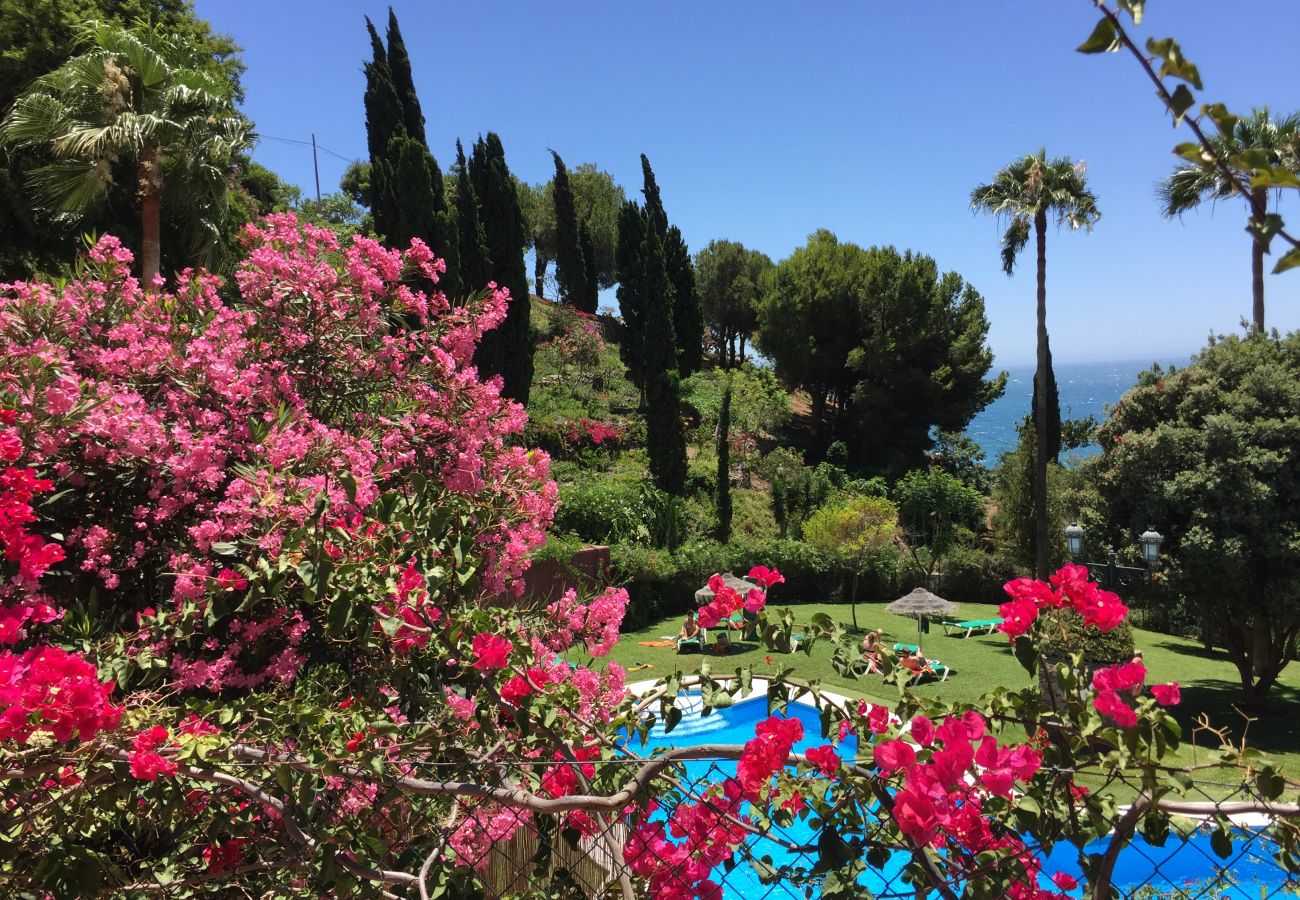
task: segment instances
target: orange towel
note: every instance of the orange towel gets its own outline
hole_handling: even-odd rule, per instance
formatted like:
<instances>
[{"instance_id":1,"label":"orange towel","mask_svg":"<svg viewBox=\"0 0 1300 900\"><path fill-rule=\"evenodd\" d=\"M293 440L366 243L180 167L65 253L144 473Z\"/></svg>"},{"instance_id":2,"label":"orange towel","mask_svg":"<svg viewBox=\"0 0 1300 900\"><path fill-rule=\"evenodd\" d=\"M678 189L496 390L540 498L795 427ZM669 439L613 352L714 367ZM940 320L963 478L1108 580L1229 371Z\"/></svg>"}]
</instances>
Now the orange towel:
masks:
<instances>
[{"instance_id":1,"label":"orange towel","mask_svg":"<svg viewBox=\"0 0 1300 900\"><path fill-rule=\"evenodd\" d=\"M677 642L673 640L651 640L649 641L640 641L637 643L641 646L655 648L666 648L675 647Z\"/></svg>"}]
</instances>

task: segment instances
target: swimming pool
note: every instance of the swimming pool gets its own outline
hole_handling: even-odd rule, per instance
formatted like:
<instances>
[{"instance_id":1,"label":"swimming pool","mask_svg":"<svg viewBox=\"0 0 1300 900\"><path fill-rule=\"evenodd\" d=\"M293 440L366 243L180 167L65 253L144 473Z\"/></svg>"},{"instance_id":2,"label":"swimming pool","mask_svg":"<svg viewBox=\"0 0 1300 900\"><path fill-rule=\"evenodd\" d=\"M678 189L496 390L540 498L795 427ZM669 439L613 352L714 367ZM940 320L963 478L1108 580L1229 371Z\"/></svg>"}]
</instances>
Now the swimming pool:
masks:
<instances>
[{"instance_id":1,"label":"swimming pool","mask_svg":"<svg viewBox=\"0 0 1300 900\"><path fill-rule=\"evenodd\" d=\"M1199 833L1185 840L1172 832L1164 847L1152 846L1138 835L1121 853L1113 872L1113 883L1123 896L1213 897L1234 900L1259 900L1284 889L1291 893L1300 892L1300 882L1290 881L1273 857L1277 847L1258 831L1240 828L1228 859L1222 861L1211 849L1209 834ZM766 698L760 695L702 717L698 695L685 695L677 702L685 715L672 733L665 733L662 723L655 724L644 748L632 746L637 754L648 754L656 749L711 744L743 744L754 736L754 725L768 717ZM753 867L743 861L730 872L716 870L713 880L722 886L726 900L760 897L807 897L805 886L785 882L763 885ZM800 864L806 870L815 858L792 853L782 843L802 845L816 841L816 831L805 822L797 820L788 828L774 832L779 840L756 838L749 845L754 858L770 856L773 866ZM872 895L912 896L912 892L900 876L908 861L906 852L893 853L883 866L869 869L859 881ZM825 743L817 709L796 701L789 706L788 716L801 720L805 738L793 748L796 753ZM1075 849L1068 845L1058 845L1044 861L1044 889L1059 890L1045 879L1061 870L1083 880ZM703 785L735 773L735 761L686 761L687 782ZM846 761L856 755L857 742L850 737L837 750ZM1106 841L1087 847L1088 853L1104 853Z\"/></svg>"}]
</instances>

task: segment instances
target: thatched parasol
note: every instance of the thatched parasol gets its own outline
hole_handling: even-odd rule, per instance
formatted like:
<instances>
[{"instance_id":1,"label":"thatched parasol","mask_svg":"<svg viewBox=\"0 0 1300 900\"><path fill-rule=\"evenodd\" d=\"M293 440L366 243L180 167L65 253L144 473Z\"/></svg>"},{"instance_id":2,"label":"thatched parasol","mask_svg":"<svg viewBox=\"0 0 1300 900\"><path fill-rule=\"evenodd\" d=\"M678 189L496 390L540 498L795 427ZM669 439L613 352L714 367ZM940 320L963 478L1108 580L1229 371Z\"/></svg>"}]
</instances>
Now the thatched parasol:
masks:
<instances>
[{"instance_id":1,"label":"thatched parasol","mask_svg":"<svg viewBox=\"0 0 1300 900\"><path fill-rule=\"evenodd\" d=\"M916 617L918 622L918 648L921 644L921 636L925 617L951 614L957 610L957 604L946 600L921 587L917 587L905 596L887 605L886 610L895 614Z\"/></svg>"},{"instance_id":2,"label":"thatched parasol","mask_svg":"<svg viewBox=\"0 0 1300 900\"><path fill-rule=\"evenodd\" d=\"M757 585L730 573L726 573L721 576L727 585L738 592L743 597ZM715 593L706 585L695 592L695 599L698 605L705 605L713 599Z\"/></svg>"}]
</instances>

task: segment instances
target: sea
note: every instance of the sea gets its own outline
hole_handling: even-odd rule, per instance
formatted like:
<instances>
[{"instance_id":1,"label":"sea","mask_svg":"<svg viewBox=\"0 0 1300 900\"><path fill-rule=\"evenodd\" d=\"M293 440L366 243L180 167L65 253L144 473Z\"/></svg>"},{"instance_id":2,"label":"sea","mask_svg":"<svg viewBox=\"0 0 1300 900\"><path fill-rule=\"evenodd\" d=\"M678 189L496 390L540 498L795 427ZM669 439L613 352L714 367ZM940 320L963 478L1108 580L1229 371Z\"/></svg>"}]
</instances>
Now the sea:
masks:
<instances>
[{"instance_id":1,"label":"sea","mask_svg":"<svg viewBox=\"0 0 1300 900\"><path fill-rule=\"evenodd\" d=\"M1104 420L1107 407L1113 405L1136 383L1138 374L1158 362L1162 366L1174 365L1180 368L1190 363L1190 357L1177 358L1071 363L1054 362L1054 367L1063 418L1093 417L1099 422ZM985 465L994 466L1003 454L1014 449L1017 439L1016 426L1029 414L1032 400L1034 364L1019 366L994 367L994 372L1004 370L1009 374L1005 394L973 418L966 430L986 454ZM1084 457L1101 452L1095 444L1072 452L1067 456Z\"/></svg>"}]
</instances>

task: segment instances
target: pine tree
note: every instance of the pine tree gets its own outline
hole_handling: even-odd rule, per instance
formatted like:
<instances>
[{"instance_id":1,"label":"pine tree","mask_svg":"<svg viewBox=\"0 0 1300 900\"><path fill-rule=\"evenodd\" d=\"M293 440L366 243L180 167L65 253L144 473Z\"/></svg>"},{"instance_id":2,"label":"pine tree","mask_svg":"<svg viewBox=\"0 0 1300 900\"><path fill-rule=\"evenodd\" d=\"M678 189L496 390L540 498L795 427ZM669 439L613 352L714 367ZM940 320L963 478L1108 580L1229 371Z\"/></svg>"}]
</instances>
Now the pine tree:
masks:
<instances>
[{"instance_id":1,"label":"pine tree","mask_svg":"<svg viewBox=\"0 0 1300 900\"><path fill-rule=\"evenodd\" d=\"M392 81L402 105L404 126L408 135L427 147L424 119L414 84L410 60L395 15L390 5L387 32L387 58Z\"/></svg>"},{"instance_id":2,"label":"pine tree","mask_svg":"<svg viewBox=\"0 0 1300 900\"><path fill-rule=\"evenodd\" d=\"M732 387L730 378L728 378L722 400L718 429L717 448L718 467L717 476L716 510L718 521L717 539L724 543L730 539L733 510L730 481L730 451L729 436Z\"/></svg>"},{"instance_id":3,"label":"pine tree","mask_svg":"<svg viewBox=\"0 0 1300 900\"><path fill-rule=\"evenodd\" d=\"M582 310L587 277L585 260L582 251L579 225L575 203L566 168L559 154L552 150L555 165L554 196L556 219L556 274L561 302L577 307ZM594 308L585 311L594 312Z\"/></svg>"},{"instance_id":4,"label":"pine tree","mask_svg":"<svg viewBox=\"0 0 1300 900\"><path fill-rule=\"evenodd\" d=\"M456 143L457 157L455 176L457 187L456 202L460 279L465 290L475 292L484 288L491 280L491 264L484 227L480 218L479 203L469 171L469 167L459 138Z\"/></svg>"},{"instance_id":5,"label":"pine tree","mask_svg":"<svg viewBox=\"0 0 1300 900\"><path fill-rule=\"evenodd\" d=\"M665 248L668 276L673 288L674 298L674 321L679 373L682 377L686 377L700 369L702 363L704 322L703 315L695 283L694 268L690 254L680 230L675 226L669 226L665 243Z\"/></svg>"},{"instance_id":6,"label":"pine tree","mask_svg":"<svg viewBox=\"0 0 1300 900\"><path fill-rule=\"evenodd\" d=\"M617 296L623 327L620 348L620 357L628 371L628 378L644 391L643 366L643 352L645 317L644 298L640 283L640 250L646 236L647 226L643 210L634 201L626 201L620 211L618 237L615 255L616 276L618 280Z\"/></svg>"},{"instance_id":7,"label":"pine tree","mask_svg":"<svg viewBox=\"0 0 1300 900\"><path fill-rule=\"evenodd\" d=\"M483 375L500 374L503 379L503 394L525 405L528 401L534 369L534 347L531 326L531 303L524 257L525 231L523 217L515 184L507 165L502 143L496 133L489 133L486 139L477 139L469 164L469 178L478 200L490 266L488 280L509 290L510 300L506 318L498 328L485 334L475 358Z\"/></svg>"},{"instance_id":8,"label":"pine tree","mask_svg":"<svg viewBox=\"0 0 1300 900\"><path fill-rule=\"evenodd\" d=\"M672 315L673 304L672 287L668 280L662 242L654 228L647 228L640 254L640 281L645 300L644 357L644 387L646 402L647 448L651 477L660 489L677 496L684 494L687 470L685 436L680 413L680 389Z\"/></svg>"},{"instance_id":9,"label":"pine tree","mask_svg":"<svg viewBox=\"0 0 1300 900\"><path fill-rule=\"evenodd\" d=\"M599 303L599 294L598 273L596 269L596 254L590 229L585 221L579 223L579 245L584 263L584 268L582 288L579 298L579 302L575 304L579 309L593 314L597 311Z\"/></svg>"}]
</instances>

